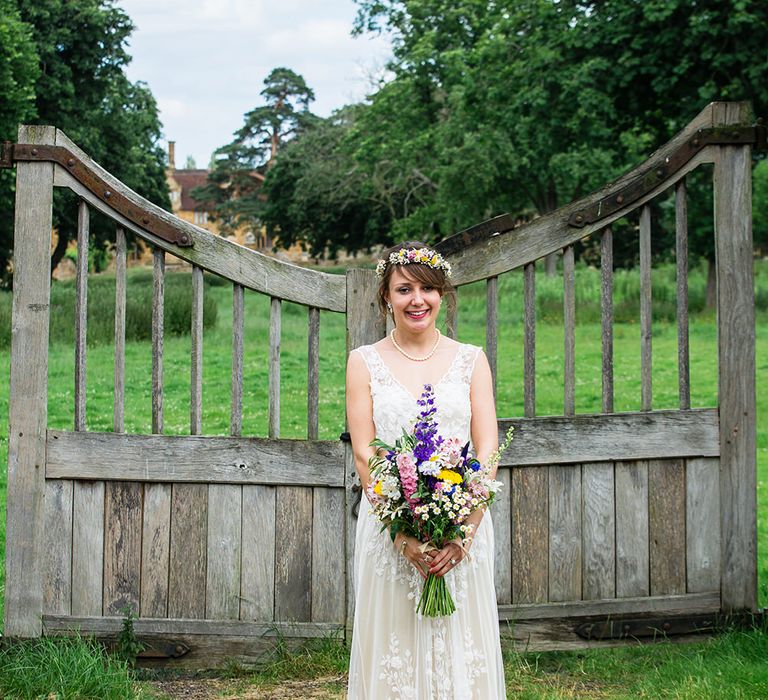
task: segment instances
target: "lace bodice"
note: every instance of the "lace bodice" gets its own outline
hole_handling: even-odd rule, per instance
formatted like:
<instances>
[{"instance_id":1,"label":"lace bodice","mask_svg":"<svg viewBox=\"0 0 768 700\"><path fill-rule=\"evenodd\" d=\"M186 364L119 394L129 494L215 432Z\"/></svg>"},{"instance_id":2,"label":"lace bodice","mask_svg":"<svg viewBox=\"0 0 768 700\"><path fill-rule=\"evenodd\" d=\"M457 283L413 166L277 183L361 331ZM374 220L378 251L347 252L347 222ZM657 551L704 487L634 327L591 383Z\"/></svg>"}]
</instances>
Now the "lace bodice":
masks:
<instances>
[{"instance_id":1,"label":"lace bodice","mask_svg":"<svg viewBox=\"0 0 768 700\"><path fill-rule=\"evenodd\" d=\"M373 403L373 417L377 437L390 444L401 435L403 429L409 429L417 417L420 409L417 403L418 398L405 388L387 367L377 349L371 344L356 349L362 354L369 371L371 392ZM480 347L461 343L448 370L434 386L437 411L436 418L440 434L446 437L457 437L463 442L470 439L471 406L469 393L471 377Z\"/></svg>"}]
</instances>

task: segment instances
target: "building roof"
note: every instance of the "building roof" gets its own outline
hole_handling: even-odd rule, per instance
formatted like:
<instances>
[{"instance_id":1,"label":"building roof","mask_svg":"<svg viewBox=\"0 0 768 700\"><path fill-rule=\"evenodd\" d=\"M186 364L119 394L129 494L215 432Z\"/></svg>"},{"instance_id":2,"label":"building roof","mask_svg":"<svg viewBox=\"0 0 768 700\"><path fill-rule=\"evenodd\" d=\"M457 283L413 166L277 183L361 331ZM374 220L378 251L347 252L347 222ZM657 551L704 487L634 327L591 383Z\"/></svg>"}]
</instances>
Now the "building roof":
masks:
<instances>
[{"instance_id":1,"label":"building roof","mask_svg":"<svg viewBox=\"0 0 768 700\"><path fill-rule=\"evenodd\" d=\"M171 172L171 176L175 179L181 188L181 210L194 211L199 210L208 211L212 208L210 203L197 200L192 197L190 193L195 188L207 185L209 171L205 169L176 169Z\"/></svg>"}]
</instances>

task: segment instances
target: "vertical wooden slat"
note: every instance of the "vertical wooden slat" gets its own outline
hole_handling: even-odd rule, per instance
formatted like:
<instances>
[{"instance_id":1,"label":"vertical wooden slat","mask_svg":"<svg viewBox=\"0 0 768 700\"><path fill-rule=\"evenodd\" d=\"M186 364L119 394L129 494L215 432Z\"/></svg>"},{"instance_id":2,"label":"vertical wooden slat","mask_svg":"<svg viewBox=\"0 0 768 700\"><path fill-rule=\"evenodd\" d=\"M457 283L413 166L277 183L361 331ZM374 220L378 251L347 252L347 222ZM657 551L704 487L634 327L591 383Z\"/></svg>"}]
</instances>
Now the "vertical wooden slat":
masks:
<instances>
[{"instance_id":1,"label":"vertical wooden slat","mask_svg":"<svg viewBox=\"0 0 768 700\"><path fill-rule=\"evenodd\" d=\"M454 340L458 338L458 298L459 290L457 287L453 294L446 297L446 335Z\"/></svg>"},{"instance_id":2,"label":"vertical wooden slat","mask_svg":"<svg viewBox=\"0 0 768 700\"><path fill-rule=\"evenodd\" d=\"M563 251L563 277L564 331L564 415L573 415L575 411L575 288L574 255L573 246L566 246Z\"/></svg>"},{"instance_id":3,"label":"vertical wooden slat","mask_svg":"<svg viewBox=\"0 0 768 700\"><path fill-rule=\"evenodd\" d=\"M67 615L71 614L72 582L72 528L73 484L71 480L50 479L46 481L45 510L45 537L43 571L44 586L43 591L43 613L48 614L60 614Z\"/></svg>"},{"instance_id":4,"label":"vertical wooden slat","mask_svg":"<svg viewBox=\"0 0 768 700\"><path fill-rule=\"evenodd\" d=\"M275 534L276 540L279 544L275 553L275 621L310 621L312 593L311 556L307 556L312 550L312 491L304 487L277 487Z\"/></svg>"},{"instance_id":5,"label":"vertical wooden slat","mask_svg":"<svg viewBox=\"0 0 768 700\"><path fill-rule=\"evenodd\" d=\"M101 616L103 612L104 532L105 486L104 482L76 481L74 485L73 512L72 581L72 616Z\"/></svg>"},{"instance_id":6,"label":"vertical wooden slat","mask_svg":"<svg viewBox=\"0 0 768 700\"><path fill-rule=\"evenodd\" d=\"M676 237L677 315L678 357L679 405L681 409L690 409L690 374L689 351L688 296L688 230L686 182L684 178L677 185L675 191Z\"/></svg>"},{"instance_id":7,"label":"vertical wooden slat","mask_svg":"<svg viewBox=\"0 0 768 700\"><path fill-rule=\"evenodd\" d=\"M616 524L616 597L647 596L649 591L649 541L648 518L648 465L646 461L616 463L615 472Z\"/></svg>"},{"instance_id":8,"label":"vertical wooden slat","mask_svg":"<svg viewBox=\"0 0 768 700\"><path fill-rule=\"evenodd\" d=\"M548 595L548 467L523 467L512 470L512 526L513 534L512 547L513 583L513 604L546 602Z\"/></svg>"},{"instance_id":9,"label":"vertical wooden slat","mask_svg":"<svg viewBox=\"0 0 768 700\"><path fill-rule=\"evenodd\" d=\"M313 622L340 622L344 620L345 612L344 591L338 585L339 572L344 570L344 538L327 536L328 533L342 533L344 525L344 492L339 489L318 487L313 489L312 549L311 610L311 618Z\"/></svg>"},{"instance_id":10,"label":"vertical wooden slat","mask_svg":"<svg viewBox=\"0 0 768 700\"><path fill-rule=\"evenodd\" d=\"M208 520L208 486L204 484L174 484L172 488L169 582L168 617L173 618L189 618L196 619L205 617L206 599L207 526Z\"/></svg>"},{"instance_id":11,"label":"vertical wooden slat","mask_svg":"<svg viewBox=\"0 0 768 700\"><path fill-rule=\"evenodd\" d=\"M536 410L535 393L536 382L535 371L535 340L536 318L535 281L535 262L524 265L524 417L534 417Z\"/></svg>"},{"instance_id":12,"label":"vertical wooden slat","mask_svg":"<svg viewBox=\"0 0 768 700\"><path fill-rule=\"evenodd\" d=\"M314 307L308 307L308 373L307 384L308 388L307 411L307 437L311 440L317 440L319 424L319 335L320 313L319 309Z\"/></svg>"},{"instance_id":13,"label":"vertical wooden slat","mask_svg":"<svg viewBox=\"0 0 768 700\"><path fill-rule=\"evenodd\" d=\"M651 211L649 205L645 205L641 210L639 231L640 285L640 315L641 337L641 409L645 411L652 409L652 301L651 278Z\"/></svg>"},{"instance_id":14,"label":"vertical wooden slat","mask_svg":"<svg viewBox=\"0 0 768 700\"><path fill-rule=\"evenodd\" d=\"M717 149L715 160L715 236L718 291L718 327L720 446L721 553L722 606L726 610L757 609L756 462L755 314L754 309L751 168L751 150L749 146L722 146ZM726 123L749 123L749 107L746 102L722 108Z\"/></svg>"},{"instance_id":15,"label":"vertical wooden slat","mask_svg":"<svg viewBox=\"0 0 768 700\"><path fill-rule=\"evenodd\" d=\"M142 483L110 481L105 484L104 537L104 585L103 602L105 615L122 615L127 608L131 609L135 614L139 612L142 535Z\"/></svg>"},{"instance_id":16,"label":"vertical wooden slat","mask_svg":"<svg viewBox=\"0 0 768 700\"><path fill-rule=\"evenodd\" d=\"M616 575L614 467L612 462L597 462L582 464L583 561L583 599L588 600L614 598L616 593L615 583Z\"/></svg>"},{"instance_id":17,"label":"vertical wooden slat","mask_svg":"<svg viewBox=\"0 0 768 700\"><path fill-rule=\"evenodd\" d=\"M254 486L243 486L242 505L242 535L240 619L270 622L274 620L275 546L275 487L258 485Z\"/></svg>"},{"instance_id":18,"label":"vertical wooden slat","mask_svg":"<svg viewBox=\"0 0 768 700\"><path fill-rule=\"evenodd\" d=\"M498 346L498 277L494 276L487 279L486 287L486 352L491 371L494 396L497 394L497 368Z\"/></svg>"},{"instance_id":19,"label":"vertical wooden slat","mask_svg":"<svg viewBox=\"0 0 768 700\"><path fill-rule=\"evenodd\" d=\"M280 358L281 336L281 300L277 298L272 298L270 309L269 363L269 438L276 438L280 437Z\"/></svg>"},{"instance_id":20,"label":"vertical wooden slat","mask_svg":"<svg viewBox=\"0 0 768 700\"><path fill-rule=\"evenodd\" d=\"M142 617L162 618L167 616L168 596L171 504L171 485L160 483L152 484L146 483L144 497L141 566L141 601L140 613Z\"/></svg>"},{"instance_id":21,"label":"vertical wooden slat","mask_svg":"<svg viewBox=\"0 0 768 700\"><path fill-rule=\"evenodd\" d=\"M50 240L52 225L53 164L49 162L17 162L16 167L16 199L14 229L14 290L12 304L11 357L9 408L9 450L7 496L5 619L4 634L8 636L36 637L41 635L43 598L41 569L44 515L45 477L45 434L47 426L47 388L50 303ZM54 144L56 130L52 127L33 126L19 128L18 139L20 143Z\"/></svg>"},{"instance_id":22,"label":"vertical wooden slat","mask_svg":"<svg viewBox=\"0 0 768 700\"><path fill-rule=\"evenodd\" d=\"M113 415L113 431L119 433L124 432L125 428L124 416L125 412L125 343L126 321L126 255L127 251L125 231L119 226L116 231L115 272L115 315L114 338L114 392Z\"/></svg>"},{"instance_id":23,"label":"vertical wooden slat","mask_svg":"<svg viewBox=\"0 0 768 700\"><path fill-rule=\"evenodd\" d=\"M89 224L89 210L86 202L81 200L79 204L78 215L76 293L75 328L75 387L74 430L79 431L86 430L86 375L87 353L87 306L88 272Z\"/></svg>"},{"instance_id":24,"label":"vertical wooden slat","mask_svg":"<svg viewBox=\"0 0 768 700\"><path fill-rule=\"evenodd\" d=\"M377 310L377 297L378 281L373 270L357 269L349 269L346 275L346 346L347 356L354 349L366 344L374 343L385 335L386 325ZM357 521L354 508L362 496L359 492L359 479L356 473L353 450L350 442L345 443L345 513L346 543L345 569L346 595L346 631L349 636L352 632L355 594L352 562L355 555L355 538L353 534L356 530Z\"/></svg>"},{"instance_id":25,"label":"vertical wooden slat","mask_svg":"<svg viewBox=\"0 0 768 700\"><path fill-rule=\"evenodd\" d=\"M243 396L243 354L244 332L244 288L238 284L233 284L233 310L232 333L232 366L230 435L239 436L242 430Z\"/></svg>"},{"instance_id":26,"label":"vertical wooden slat","mask_svg":"<svg viewBox=\"0 0 768 700\"><path fill-rule=\"evenodd\" d=\"M719 460L715 458L693 458L686 461L686 481L686 570L687 584L686 589L688 593L715 591L719 589L720 579L720 527Z\"/></svg>"},{"instance_id":27,"label":"vertical wooden slat","mask_svg":"<svg viewBox=\"0 0 768 700\"><path fill-rule=\"evenodd\" d=\"M613 413L614 388L613 357L613 256L612 233L611 228L605 228L601 235L601 316L602 398L602 413Z\"/></svg>"},{"instance_id":28,"label":"vertical wooden slat","mask_svg":"<svg viewBox=\"0 0 768 700\"><path fill-rule=\"evenodd\" d=\"M679 460L650 460L648 466L649 506L650 574L650 593L655 596L686 593L686 567L685 558L686 552L685 509L686 497L684 462ZM705 532L698 535L705 536Z\"/></svg>"},{"instance_id":29,"label":"vertical wooden slat","mask_svg":"<svg viewBox=\"0 0 768 700\"><path fill-rule=\"evenodd\" d=\"M553 602L581 600L582 595L582 535L581 470L579 465L549 467L549 590L548 599Z\"/></svg>"},{"instance_id":30,"label":"vertical wooden slat","mask_svg":"<svg viewBox=\"0 0 768 700\"><path fill-rule=\"evenodd\" d=\"M204 293L203 270L196 266L192 266L192 300L191 323L190 402L190 434L195 435L202 433L202 379L203 357L203 309Z\"/></svg>"},{"instance_id":31,"label":"vertical wooden slat","mask_svg":"<svg viewBox=\"0 0 768 700\"><path fill-rule=\"evenodd\" d=\"M513 577L512 562L512 534L511 501L512 480L511 469L507 468L500 468L496 478L505 485L499 492L491 511L493 520L494 532L495 557L494 562L495 566L494 579L498 604L512 604L512 581Z\"/></svg>"},{"instance_id":32,"label":"vertical wooden slat","mask_svg":"<svg viewBox=\"0 0 768 700\"><path fill-rule=\"evenodd\" d=\"M153 254L153 295L152 318L152 433L163 433L163 364L164 342L164 290L165 254L163 250L156 248Z\"/></svg>"},{"instance_id":33,"label":"vertical wooden slat","mask_svg":"<svg viewBox=\"0 0 768 700\"><path fill-rule=\"evenodd\" d=\"M228 484L210 484L208 488L208 542L206 596L206 619L238 619L240 612L241 546L242 508L242 487Z\"/></svg>"}]
</instances>

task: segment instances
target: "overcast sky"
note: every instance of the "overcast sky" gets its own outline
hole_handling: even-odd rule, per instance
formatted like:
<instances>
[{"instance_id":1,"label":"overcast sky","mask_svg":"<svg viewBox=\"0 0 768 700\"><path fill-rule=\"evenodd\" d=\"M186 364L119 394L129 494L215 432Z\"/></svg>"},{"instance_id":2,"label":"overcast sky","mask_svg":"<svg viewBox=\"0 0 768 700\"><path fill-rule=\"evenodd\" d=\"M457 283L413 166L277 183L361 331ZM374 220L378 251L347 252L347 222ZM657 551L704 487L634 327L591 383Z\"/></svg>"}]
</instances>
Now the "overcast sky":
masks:
<instances>
[{"instance_id":1,"label":"overcast sky","mask_svg":"<svg viewBox=\"0 0 768 700\"><path fill-rule=\"evenodd\" d=\"M342 105L363 99L371 90L372 81L381 76L390 48L384 39L367 36L352 38L350 34L357 7L349 0L117 0L137 27L130 40L129 52L134 58L127 71L129 79L146 81L157 100L166 139L176 141L176 167L183 167L187 156L193 156L198 167L206 167L214 149L231 141L233 132L242 125L244 113L263 103L260 94L264 79L274 67L285 66L301 74L315 93L316 101L309 108L323 117Z\"/></svg>"}]
</instances>

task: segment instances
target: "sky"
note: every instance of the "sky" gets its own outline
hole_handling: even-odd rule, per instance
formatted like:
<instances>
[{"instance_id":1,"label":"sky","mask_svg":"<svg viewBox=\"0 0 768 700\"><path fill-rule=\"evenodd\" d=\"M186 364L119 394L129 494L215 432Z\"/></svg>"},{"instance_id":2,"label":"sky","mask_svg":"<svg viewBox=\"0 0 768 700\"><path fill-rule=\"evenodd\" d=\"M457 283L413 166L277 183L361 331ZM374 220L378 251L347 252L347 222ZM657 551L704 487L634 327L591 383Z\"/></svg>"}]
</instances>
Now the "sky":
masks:
<instances>
[{"instance_id":1,"label":"sky","mask_svg":"<svg viewBox=\"0 0 768 700\"><path fill-rule=\"evenodd\" d=\"M381 76L391 48L384 38L367 35L353 39L351 31L357 8L352 0L118 0L117 4L130 16L136 26L127 50L133 59L126 72L131 81L145 81L157 100L165 138L176 142L176 167L184 167L187 156L192 156L198 167L207 167L213 150L230 142L235 131L242 125L244 113L264 103L260 95L266 77L274 67L288 67L303 76L317 98L309 109L320 116L327 116L342 105L362 100Z\"/></svg>"}]
</instances>

